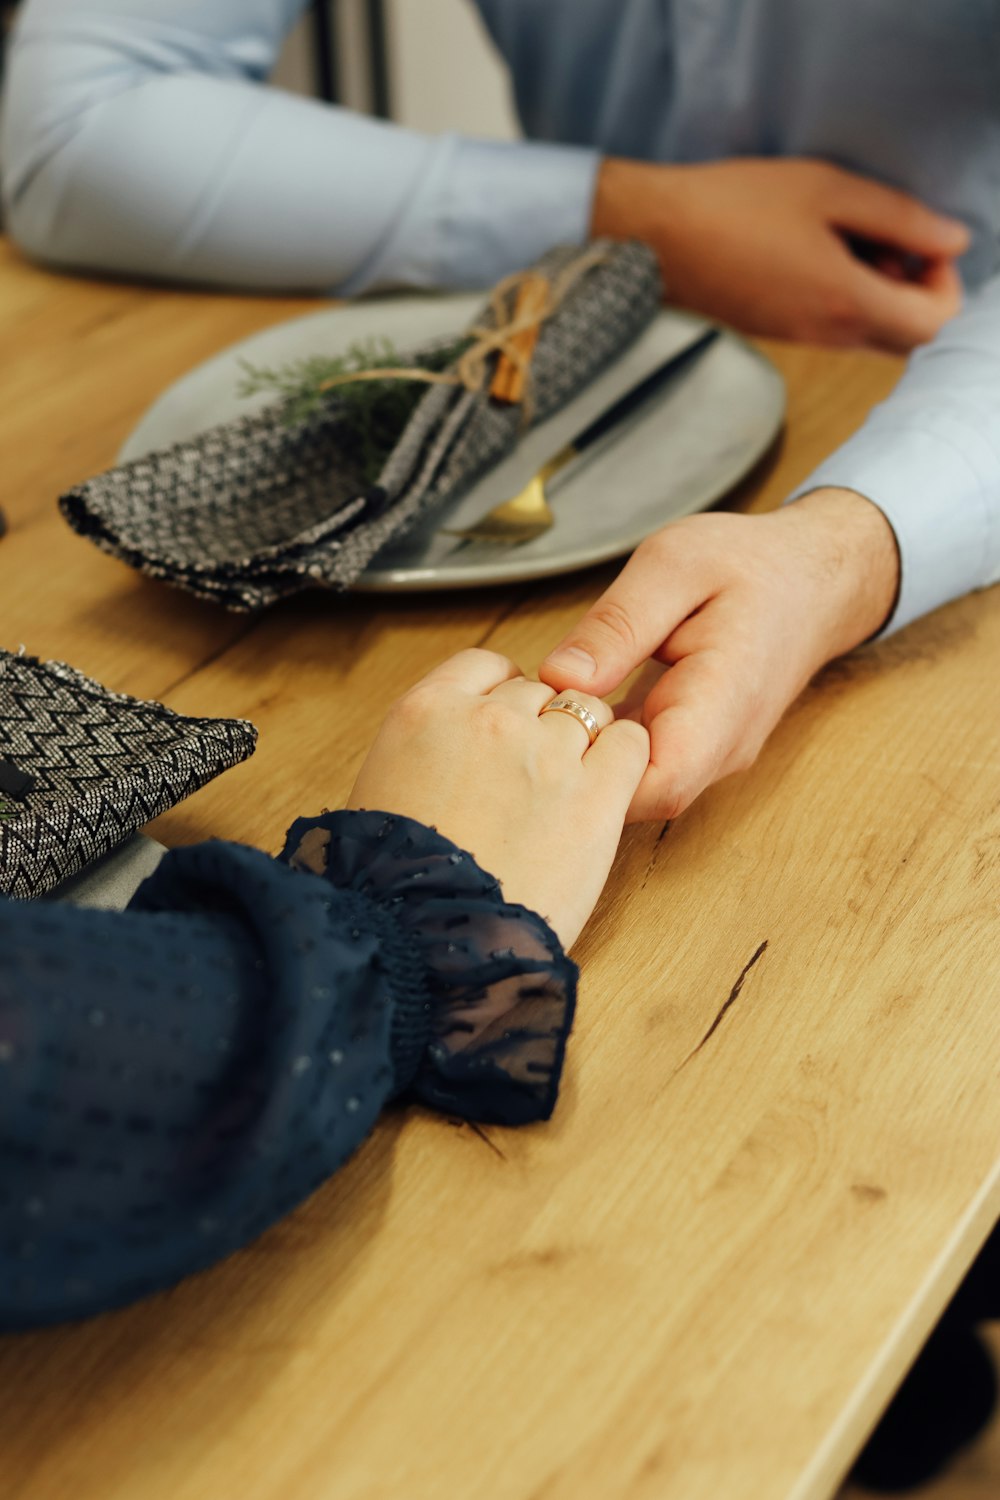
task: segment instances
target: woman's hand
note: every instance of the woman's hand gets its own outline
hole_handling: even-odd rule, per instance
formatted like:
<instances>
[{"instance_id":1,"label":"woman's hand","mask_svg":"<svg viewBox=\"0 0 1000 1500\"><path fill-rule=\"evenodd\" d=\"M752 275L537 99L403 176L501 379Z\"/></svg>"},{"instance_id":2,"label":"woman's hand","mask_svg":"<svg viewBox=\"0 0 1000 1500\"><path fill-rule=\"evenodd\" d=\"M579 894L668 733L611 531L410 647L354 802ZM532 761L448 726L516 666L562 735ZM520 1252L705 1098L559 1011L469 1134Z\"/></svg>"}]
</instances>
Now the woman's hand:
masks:
<instances>
[{"instance_id":1,"label":"woman's hand","mask_svg":"<svg viewBox=\"0 0 1000 1500\"><path fill-rule=\"evenodd\" d=\"M668 301L721 320L749 333L830 345L863 345L902 353L930 340L961 305L961 282L953 261L968 248L969 231L959 222L936 213L911 196L820 161L808 159L739 159L696 165L661 165L611 158L601 163L590 228L595 236L642 239L659 254Z\"/></svg>"},{"instance_id":2,"label":"woman's hand","mask_svg":"<svg viewBox=\"0 0 1000 1500\"><path fill-rule=\"evenodd\" d=\"M599 699L575 691L572 696L590 710L603 728L592 747L582 724L562 712L540 713L555 695L553 689L525 679L511 660L485 650L467 650L440 665L392 706L360 773L346 805L400 813L432 826L475 857L481 866L500 880L506 899L537 911L547 919L567 949L572 945L593 910L611 868L627 811L649 761L649 738L646 730L634 722L613 722L613 711Z\"/></svg>"},{"instance_id":3,"label":"woman's hand","mask_svg":"<svg viewBox=\"0 0 1000 1500\"><path fill-rule=\"evenodd\" d=\"M762 515L704 514L674 522L642 544L614 583L541 666L539 675L561 691L610 693L644 661L656 663L616 712L638 716L651 732L651 761L630 809L629 820L674 818L707 786L727 774L749 768L784 711L821 665L877 633L891 613L899 579L898 551L892 529L876 506L850 490L817 490L777 512Z\"/></svg>"}]
</instances>

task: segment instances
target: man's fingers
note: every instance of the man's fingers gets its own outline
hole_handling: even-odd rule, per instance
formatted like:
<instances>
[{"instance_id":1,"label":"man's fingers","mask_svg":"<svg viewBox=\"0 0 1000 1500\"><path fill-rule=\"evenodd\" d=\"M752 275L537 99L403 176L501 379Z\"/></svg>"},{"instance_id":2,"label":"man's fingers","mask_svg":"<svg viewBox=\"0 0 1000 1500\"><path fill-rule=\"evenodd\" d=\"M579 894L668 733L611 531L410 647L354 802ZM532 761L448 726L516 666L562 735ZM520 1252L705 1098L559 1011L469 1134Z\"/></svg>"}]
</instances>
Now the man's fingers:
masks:
<instances>
[{"instance_id":1,"label":"man's fingers","mask_svg":"<svg viewBox=\"0 0 1000 1500\"><path fill-rule=\"evenodd\" d=\"M665 669L658 659L647 662L635 676L623 697L614 706L615 719L627 719L644 724L644 709L646 701L652 691L663 675Z\"/></svg>"},{"instance_id":2,"label":"man's fingers","mask_svg":"<svg viewBox=\"0 0 1000 1500\"><path fill-rule=\"evenodd\" d=\"M866 342L894 352L905 352L934 338L945 322L957 313L961 305L961 282L953 266L940 262L926 268L919 282L895 280L870 267L857 264L856 291L858 309L867 328Z\"/></svg>"},{"instance_id":3,"label":"man's fingers","mask_svg":"<svg viewBox=\"0 0 1000 1500\"><path fill-rule=\"evenodd\" d=\"M630 806L629 821L672 818L684 811L701 791L720 775L729 764L747 711L745 693L737 675L718 652L702 652L686 657L667 671L648 696L643 715L650 734L650 763Z\"/></svg>"},{"instance_id":4,"label":"man's fingers","mask_svg":"<svg viewBox=\"0 0 1000 1500\"><path fill-rule=\"evenodd\" d=\"M958 257L967 250L970 242L970 230L960 221L936 212L912 196L853 174L841 173L836 191L830 196L829 219L839 228L932 260Z\"/></svg>"},{"instance_id":5,"label":"man's fingers","mask_svg":"<svg viewBox=\"0 0 1000 1500\"><path fill-rule=\"evenodd\" d=\"M926 263L916 278L916 284L929 290L941 299L953 304L954 313L960 309L964 294L962 279L953 263L945 260Z\"/></svg>"},{"instance_id":6,"label":"man's fingers","mask_svg":"<svg viewBox=\"0 0 1000 1500\"><path fill-rule=\"evenodd\" d=\"M706 597L704 581L693 568L671 567L664 532L643 542L617 579L539 667L539 678L560 691L579 686L601 697L614 690L634 668L652 655L664 640Z\"/></svg>"}]
</instances>

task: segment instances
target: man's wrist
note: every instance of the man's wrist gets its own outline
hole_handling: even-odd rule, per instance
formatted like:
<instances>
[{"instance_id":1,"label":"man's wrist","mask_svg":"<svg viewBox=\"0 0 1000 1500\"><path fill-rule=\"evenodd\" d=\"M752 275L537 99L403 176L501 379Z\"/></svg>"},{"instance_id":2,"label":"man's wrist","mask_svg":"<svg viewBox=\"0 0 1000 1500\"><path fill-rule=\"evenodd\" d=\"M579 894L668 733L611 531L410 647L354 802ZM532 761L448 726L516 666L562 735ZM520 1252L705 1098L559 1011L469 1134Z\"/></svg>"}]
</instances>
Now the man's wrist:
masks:
<instances>
[{"instance_id":1,"label":"man's wrist","mask_svg":"<svg viewBox=\"0 0 1000 1500\"><path fill-rule=\"evenodd\" d=\"M829 607L829 658L840 655L879 634L890 620L898 598L901 578L899 545L891 525L877 505L854 490L828 487L810 491L779 513L793 522L806 522L813 528L816 539L815 554Z\"/></svg>"},{"instance_id":2,"label":"man's wrist","mask_svg":"<svg viewBox=\"0 0 1000 1500\"><path fill-rule=\"evenodd\" d=\"M664 216L668 216L671 195L683 169L669 164L652 164L627 158L607 157L601 159L597 171L591 212L590 233L593 238L640 239L660 251ZM655 173L655 196L651 190L653 173Z\"/></svg>"},{"instance_id":3,"label":"man's wrist","mask_svg":"<svg viewBox=\"0 0 1000 1500\"><path fill-rule=\"evenodd\" d=\"M633 164L624 159L605 157L598 164L591 210L590 233L593 238L631 238L631 223L634 212L634 184L630 170Z\"/></svg>"}]
</instances>

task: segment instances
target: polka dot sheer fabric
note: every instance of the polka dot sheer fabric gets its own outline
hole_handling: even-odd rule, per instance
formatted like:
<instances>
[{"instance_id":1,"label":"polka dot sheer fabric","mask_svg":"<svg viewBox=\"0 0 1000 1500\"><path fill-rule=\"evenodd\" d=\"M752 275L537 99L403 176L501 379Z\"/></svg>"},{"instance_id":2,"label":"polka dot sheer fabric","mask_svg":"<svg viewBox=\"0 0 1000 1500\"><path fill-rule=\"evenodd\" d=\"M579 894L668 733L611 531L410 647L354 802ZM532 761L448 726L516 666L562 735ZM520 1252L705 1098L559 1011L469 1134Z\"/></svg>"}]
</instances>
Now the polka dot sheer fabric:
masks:
<instances>
[{"instance_id":1,"label":"polka dot sheer fabric","mask_svg":"<svg viewBox=\"0 0 1000 1500\"><path fill-rule=\"evenodd\" d=\"M133 1300L227 1255L286 1213L329 1177L363 1140L388 1101L402 1095L459 1116L512 1125L547 1118L554 1107L575 998L576 970L541 917L504 901L498 884L452 843L416 822L379 813L341 812L295 823L280 859L219 841L170 852L123 914L0 900L0 1312L0 1328L21 1328L83 1315Z\"/></svg>"}]
</instances>

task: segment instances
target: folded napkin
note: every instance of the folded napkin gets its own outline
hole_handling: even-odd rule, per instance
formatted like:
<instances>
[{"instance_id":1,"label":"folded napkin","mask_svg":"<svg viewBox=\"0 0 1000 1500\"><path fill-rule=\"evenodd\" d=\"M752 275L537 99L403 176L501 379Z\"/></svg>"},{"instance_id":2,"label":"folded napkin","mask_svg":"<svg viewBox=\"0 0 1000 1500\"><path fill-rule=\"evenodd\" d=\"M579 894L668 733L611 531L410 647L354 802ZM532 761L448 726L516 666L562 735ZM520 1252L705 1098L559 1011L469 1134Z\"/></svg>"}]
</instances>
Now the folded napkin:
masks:
<instances>
[{"instance_id":1,"label":"folded napkin","mask_svg":"<svg viewBox=\"0 0 1000 1500\"><path fill-rule=\"evenodd\" d=\"M548 253L527 275L567 289L541 323L532 356L526 406L492 398L489 383L500 352L494 348L482 365L482 382L407 386L413 395L395 429L383 419L373 483L369 449L359 442L351 404L334 388L310 415L293 422L283 401L111 470L67 492L59 503L69 524L99 547L149 575L235 610L252 610L310 586L345 588L356 580L383 545L430 511L445 506L512 450L530 422L540 422L562 406L629 346L655 315L663 294L656 259L645 245L601 242L584 250L565 248ZM482 339L514 317L513 303L495 296L475 321L469 339ZM402 366L440 367L443 341L398 356ZM392 410L399 411L398 386Z\"/></svg>"},{"instance_id":2,"label":"folded napkin","mask_svg":"<svg viewBox=\"0 0 1000 1500\"><path fill-rule=\"evenodd\" d=\"M0 894L26 899L41 895L119 846L136 830L232 766L250 757L256 745L256 729L246 721L184 717L156 703L111 692L67 665L0 651Z\"/></svg>"}]
</instances>

